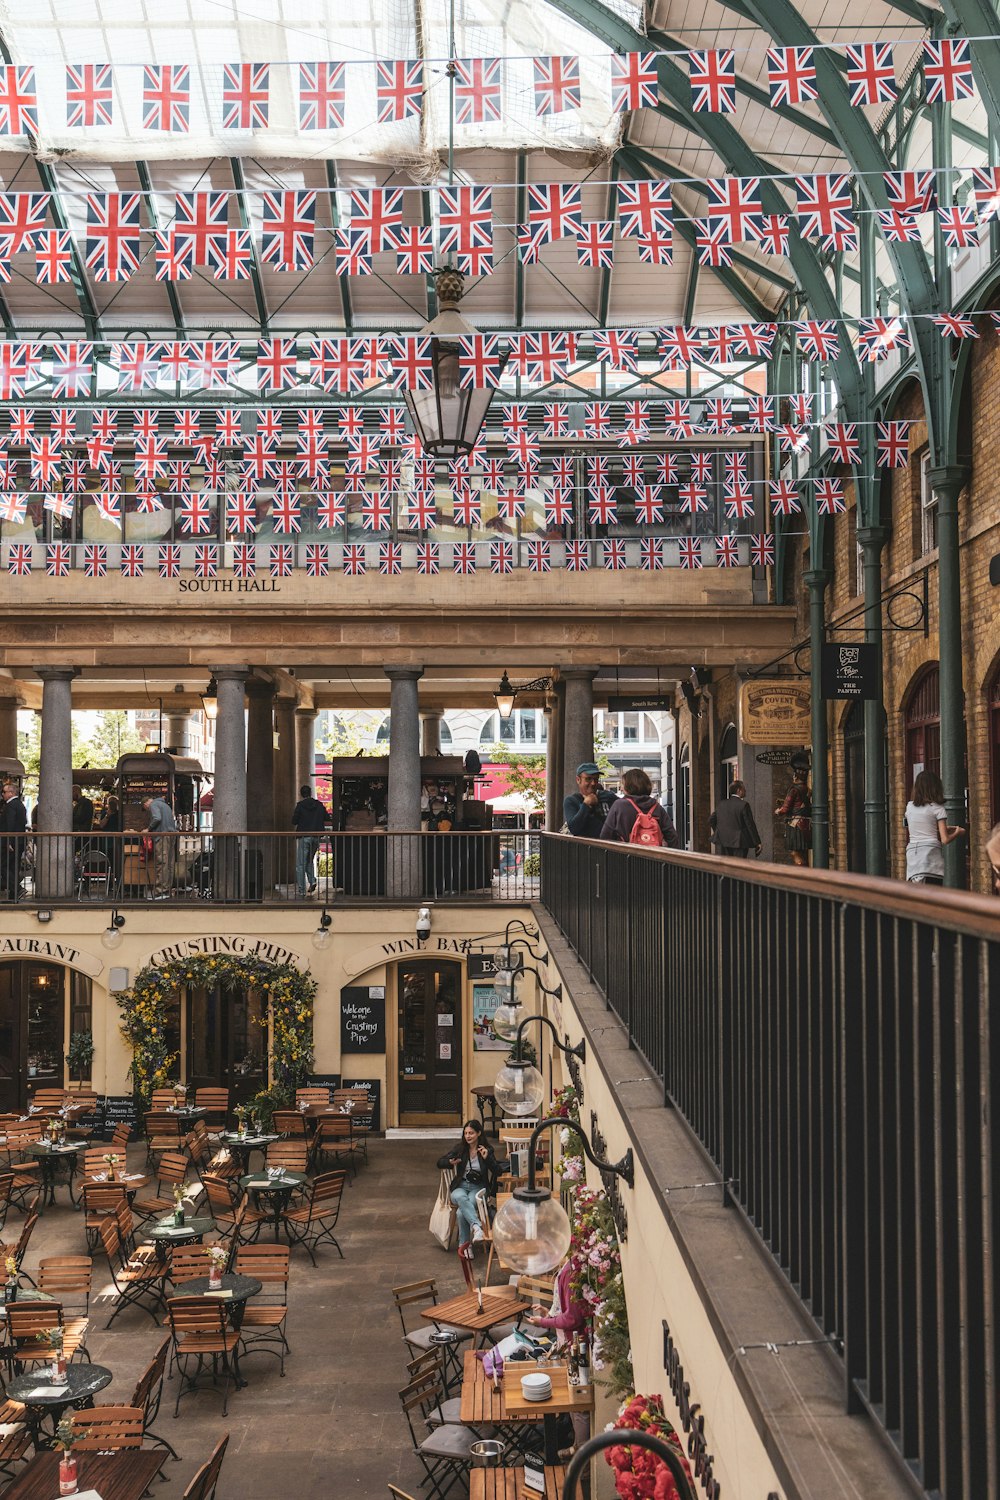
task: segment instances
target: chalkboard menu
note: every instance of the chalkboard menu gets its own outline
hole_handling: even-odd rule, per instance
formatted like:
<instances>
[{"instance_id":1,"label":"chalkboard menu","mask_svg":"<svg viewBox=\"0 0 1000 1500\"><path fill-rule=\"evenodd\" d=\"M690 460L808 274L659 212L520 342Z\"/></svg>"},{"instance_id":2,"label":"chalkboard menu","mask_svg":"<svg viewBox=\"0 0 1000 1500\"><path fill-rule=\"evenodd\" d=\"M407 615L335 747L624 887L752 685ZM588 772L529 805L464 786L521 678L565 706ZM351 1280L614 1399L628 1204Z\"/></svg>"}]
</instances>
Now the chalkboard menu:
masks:
<instances>
[{"instance_id":1,"label":"chalkboard menu","mask_svg":"<svg viewBox=\"0 0 1000 1500\"><path fill-rule=\"evenodd\" d=\"M128 1124L134 1132L137 1122L134 1095L101 1097L98 1101L98 1112L100 1117L99 1132L109 1138L118 1124Z\"/></svg>"},{"instance_id":2,"label":"chalkboard menu","mask_svg":"<svg viewBox=\"0 0 1000 1500\"><path fill-rule=\"evenodd\" d=\"M341 990L341 1052L380 1054L385 1052L385 986L347 986Z\"/></svg>"},{"instance_id":3,"label":"chalkboard menu","mask_svg":"<svg viewBox=\"0 0 1000 1500\"><path fill-rule=\"evenodd\" d=\"M346 1089L365 1089L368 1094L369 1105L371 1112L371 1121L370 1128L373 1133L381 1131L380 1115L381 1079L353 1079L345 1076L342 1080L342 1087Z\"/></svg>"}]
</instances>

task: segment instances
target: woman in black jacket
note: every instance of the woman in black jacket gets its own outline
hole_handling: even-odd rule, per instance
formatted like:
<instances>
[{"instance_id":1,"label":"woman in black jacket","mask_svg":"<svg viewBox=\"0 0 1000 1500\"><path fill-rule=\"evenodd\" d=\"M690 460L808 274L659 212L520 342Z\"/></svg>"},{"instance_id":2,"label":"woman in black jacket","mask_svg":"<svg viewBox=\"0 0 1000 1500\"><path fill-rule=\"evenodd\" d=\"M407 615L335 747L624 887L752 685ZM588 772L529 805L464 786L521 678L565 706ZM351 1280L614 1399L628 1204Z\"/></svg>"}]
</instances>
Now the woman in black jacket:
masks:
<instances>
[{"instance_id":1,"label":"woman in black jacket","mask_svg":"<svg viewBox=\"0 0 1000 1500\"><path fill-rule=\"evenodd\" d=\"M494 1152L484 1135L482 1122L470 1119L463 1127L462 1140L458 1147L447 1153L438 1160L438 1169L455 1168L449 1196L456 1209L459 1229L459 1254L471 1259L474 1253L473 1243L483 1238L476 1202L478 1194L485 1190L488 1196L495 1195L498 1167Z\"/></svg>"}]
</instances>

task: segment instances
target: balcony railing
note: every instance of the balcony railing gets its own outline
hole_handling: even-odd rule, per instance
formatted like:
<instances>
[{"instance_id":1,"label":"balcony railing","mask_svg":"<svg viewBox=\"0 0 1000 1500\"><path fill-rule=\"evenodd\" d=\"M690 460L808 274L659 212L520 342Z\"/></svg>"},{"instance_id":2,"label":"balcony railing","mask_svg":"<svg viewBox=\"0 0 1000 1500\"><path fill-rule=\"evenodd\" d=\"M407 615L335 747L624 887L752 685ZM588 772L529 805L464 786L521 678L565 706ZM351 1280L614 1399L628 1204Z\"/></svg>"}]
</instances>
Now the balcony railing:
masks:
<instances>
[{"instance_id":1,"label":"balcony railing","mask_svg":"<svg viewBox=\"0 0 1000 1500\"><path fill-rule=\"evenodd\" d=\"M925 1489L948 1500L999 1493L1000 1445L996 1403L1000 1362L1000 1206L996 1169L1000 1116L991 1095L1000 1073L1000 902L897 883L546 836L542 842L542 901L663 1085L664 1102L679 1111L715 1165L729 1202L744 1213L842 1361L847 1409L866 1408L882 1426Z\"/></svg>"},{"instance_id":2,"label":"balcony railing","mask_svg":"<svg viewBox=\"0 0 1000 1500\"><path fill-rule=\"evenodd\" d=\"M0 835L0 881L8 901L34 905L73 903L143 904L156 899L176 905L320 902L413 900L530 901L538 893L538 835L515 831L422 833L330 833L302 836L292 833L60 834Z\"/></svg>"}]
</instances>

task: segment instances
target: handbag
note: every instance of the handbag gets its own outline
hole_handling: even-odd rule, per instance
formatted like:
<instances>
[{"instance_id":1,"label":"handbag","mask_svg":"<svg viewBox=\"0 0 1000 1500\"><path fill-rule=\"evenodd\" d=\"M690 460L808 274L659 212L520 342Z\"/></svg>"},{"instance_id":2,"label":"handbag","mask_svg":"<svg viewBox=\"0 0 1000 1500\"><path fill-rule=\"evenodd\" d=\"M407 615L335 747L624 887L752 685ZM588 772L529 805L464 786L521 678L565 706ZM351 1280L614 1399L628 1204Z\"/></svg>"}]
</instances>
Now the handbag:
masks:
<instances>
[{"instance_id":1,"label":"handbag","mask_svg":"<svg viewBox=\"0 0 1000 1500\"><path fill-rule=\"evenodd\" d=\"M450 1199L451 1172L445 1169L441 1171L438 1195L430 1215L429 1231L446 1252L450 1247L455 1224L455 1210Z\"/></svg>"}]
</instances>

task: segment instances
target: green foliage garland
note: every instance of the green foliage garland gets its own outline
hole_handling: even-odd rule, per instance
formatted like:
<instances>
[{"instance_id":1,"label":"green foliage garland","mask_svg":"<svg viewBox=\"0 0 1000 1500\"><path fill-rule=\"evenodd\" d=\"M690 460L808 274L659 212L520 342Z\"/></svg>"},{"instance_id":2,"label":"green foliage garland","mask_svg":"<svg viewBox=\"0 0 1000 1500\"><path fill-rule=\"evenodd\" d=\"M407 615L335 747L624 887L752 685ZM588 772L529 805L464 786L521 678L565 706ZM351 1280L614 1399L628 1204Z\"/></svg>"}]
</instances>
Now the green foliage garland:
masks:
<instances>
[{"instance_id":1,"label":"green foliage garland","mask_svg":"<svg viewBox=\"0 0 1000 1500\"><path fill-rule=\"evenodd\" d=\"M131 1071L136 1094L143 1105L148 1104L153 1088L167 1084L178 1054L169 1052L167 1041L167 1016L170 1000L177 989L189 985L210 989L218 985L225 991L256 988L268 995L269 1006L263 1025L271 1023L270 1063L273 1089L289 1100L309 1076L312 1061L313 1005L317 987L315 978L290 964L275 965L254 955L195 956L158 967L149 966L137 973L132 987L117 997L122 1016L119 1030L133 1052Z\"/></svg>"}]
</instances>

